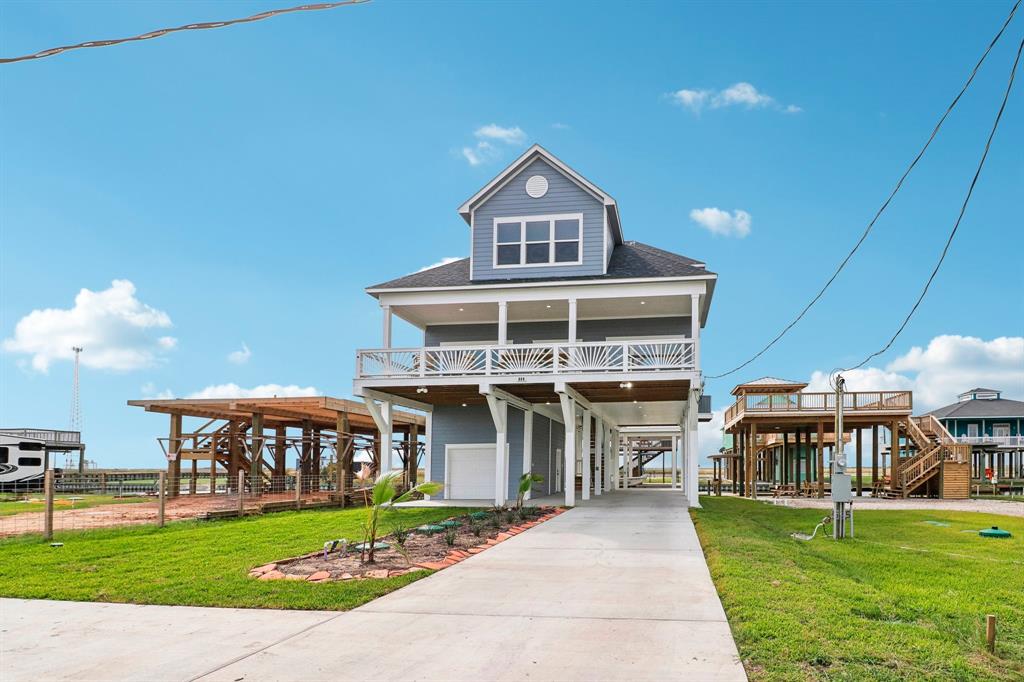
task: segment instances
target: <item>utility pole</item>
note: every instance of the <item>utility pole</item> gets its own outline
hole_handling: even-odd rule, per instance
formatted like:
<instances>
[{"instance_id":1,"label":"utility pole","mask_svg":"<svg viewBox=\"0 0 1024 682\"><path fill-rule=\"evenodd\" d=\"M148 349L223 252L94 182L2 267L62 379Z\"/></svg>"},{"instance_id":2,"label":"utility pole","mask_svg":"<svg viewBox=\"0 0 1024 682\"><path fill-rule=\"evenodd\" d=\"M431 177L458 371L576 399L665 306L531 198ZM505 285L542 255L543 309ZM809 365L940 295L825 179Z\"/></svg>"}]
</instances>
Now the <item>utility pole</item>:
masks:
<instances>
[{"instance_id":1,"label":"utility pole","mask_svg":"<svg viewBox=\"0 0 1024 682\"><path fill-rule=\"evenodd\" d=\"M846 458L844 450L844 432L843 417L845 386L845 379L838 373L835 378L835 422L834 427L835 449L831 469L831 495L833 503L833 538L838 540L846 537L846 530L847 512L849 512L850 528L850 536L853 537L852 485L850 477L846 469Z\"/></svg>"},{"instance_id":2,"label":"utility pole","mask_svg":"<svg viewBox=\"0 0 1024 682\"><path fill-rule=\"evenodd\" d=\"M82 420L80 403L79 380L80 356L83 348L78 346L73 346L74 358L73 383L69 430L81 432ZM70 451L66 455L65 467L69 469L73 466Z\"/></svg>"}]
</instances>

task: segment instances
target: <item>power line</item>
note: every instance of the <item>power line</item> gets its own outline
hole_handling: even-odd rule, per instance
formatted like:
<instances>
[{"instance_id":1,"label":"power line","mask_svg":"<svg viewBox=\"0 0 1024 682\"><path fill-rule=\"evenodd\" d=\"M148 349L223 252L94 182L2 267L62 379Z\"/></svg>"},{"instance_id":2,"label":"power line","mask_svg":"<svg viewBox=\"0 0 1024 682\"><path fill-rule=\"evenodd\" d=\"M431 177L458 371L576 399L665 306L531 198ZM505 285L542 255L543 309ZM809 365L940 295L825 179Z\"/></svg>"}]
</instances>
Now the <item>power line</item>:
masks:
<instances>
[{"instance_id":1,"label":"power line","mask_svg":"<svg viewBox=\"0 0 1024 682\"><path fill-rule=\"evenodd\" d=\"M258 21L282 14L305 11L327 10L349 5L363 4L371 0L346 0L342 2L333 2L303 5L294 7L267 11L243 18L221 21L196 23L170 28L159 29L139 35L125 38L82 42L77 44L52 48L31 54L10 58L0 58L0 64L4 64L39 59L56 55L70 50L110 46L128 42L152 39L172 33L191 30L201 30L225 27L237 24Z\"/></svg>"},{"instance_id":2,"label":"power line","mask_svg":"<svg viewBox=\"0 0 1024 682\"><path fill-rule=\"evenodd\" d=\"M939 257L919 296L895 333L882 348L870 354L859 363L845 370L856 369L861 367L869 361L887 351L904 330L928 292L931 285L942 265L960 225L990 150L991 144L998 128L1014 83L1016 71L1018 67L1024 47L1024 38L1022 40L1016 54L1002 101L985 144L983 152L962 204L961 209Z\"/></svg>"},{"instance_id":3,"label":"power line","mask_svg":"<svg viewBox=\"0 0 1024 682\"><path fill-rule=\"evenodd\" d=\"M840 263L832 275L818 292L793 320L787 325L763 348L744 362L730 370L720 374L707 376L708 379L718 379L732 374L752 363L771 348L797 324L822 297L864 242L876 223L902 186L906 179L930 146L944 122L971 84L984 61L1003 34L1020 6L1022 0L1017 0L1003 24L975 65L966 81L940 118L923 146L902 175L888 196L869 223L854 246Z\"/></svg>"}]
</instances>

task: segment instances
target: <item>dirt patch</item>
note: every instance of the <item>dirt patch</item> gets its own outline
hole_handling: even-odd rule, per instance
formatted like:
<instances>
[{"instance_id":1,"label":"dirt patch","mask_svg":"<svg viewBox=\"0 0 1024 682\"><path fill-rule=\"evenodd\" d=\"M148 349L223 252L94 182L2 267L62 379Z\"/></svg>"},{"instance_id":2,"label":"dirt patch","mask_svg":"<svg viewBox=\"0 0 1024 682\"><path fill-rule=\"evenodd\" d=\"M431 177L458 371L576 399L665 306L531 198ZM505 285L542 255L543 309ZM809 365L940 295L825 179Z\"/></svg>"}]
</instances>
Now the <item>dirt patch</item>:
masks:
<instances>
[{"instance_id":1,"label":"dirt patch","mask_svg":"<svg viewBox=\"0 0 1024 682\"><path fill-rule=\"evenodd\" d=\"M361 551L353 546L345 549L340 545L333 551L317 551L251 569L250 576L262 580L284 579L317 582L343 580L385 578L423 570L440 570L481 552L552 518L565 511L560 507L524 508L522 517L506 512L489 511L454 517L416 529L409 529L404 541L395 534L377 540L389 546L376 549L374 563L364 563Z\"/></svg>"}]
</instances>

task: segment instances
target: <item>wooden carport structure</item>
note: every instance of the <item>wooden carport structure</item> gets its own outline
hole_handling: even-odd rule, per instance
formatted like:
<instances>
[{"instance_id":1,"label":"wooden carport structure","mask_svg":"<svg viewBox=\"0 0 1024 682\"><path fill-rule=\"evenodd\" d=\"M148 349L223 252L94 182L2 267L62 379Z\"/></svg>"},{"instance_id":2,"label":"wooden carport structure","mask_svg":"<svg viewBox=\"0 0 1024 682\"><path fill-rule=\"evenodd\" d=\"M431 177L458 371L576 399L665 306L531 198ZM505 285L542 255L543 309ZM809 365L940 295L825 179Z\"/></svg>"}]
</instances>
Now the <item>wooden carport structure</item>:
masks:
<instances>
[{"instance_id":1,"label":"wooden carport structure","mask_svg":"<svg viewBox=\"0 0 1024 682\"><path fill-rule=\"evenodd\" d=\"M359 451L367 452L377 472L386 446L396 450L403 464L407 481L414 481L422 448L419 436L425 432L426 420L423 415L394 408L391 419L393 433L382 436L373 417L363 403L326 396L300 397L145 400L130 400L127 405L169 415L169 436L157 438L167 458L168 497L179 496L182 460L191 461L190 494L195 494L199 462L209 462L210 492L215 493L219 466L227 475L227 492L238 490L240 471L245 473L245 484L250 492L283 492L288 485L287 460L290 451L295 457L295 471L302 479L302 493L321 492L322 486L337 494L341 503L352 489L354 455ZM206 420L201 426L188 432L182 430L185 417ZM325 453L333 470L329 472L320 470ZM322 480L324 472L330 474L327 481Z\"/></svg>"},{"instance_id":2,"label":"wooden carport structure","mask_svg":"<svg viewBox=\"0 0 1024 682\"><path fill-rule=\"evenodd\" d=\"M725 411L724 431L733 435L734 468L739 482L739 494L750 497L757 496L757 483L767 481L770 486L794 486L794 493L805 491L822 498L826 491L826 444L837 441L834 432L835 393L804 392L808 384L768 377L735 386L732 392L737 401ZM852 432L855 450L855 486L857 495L863 495L863 431L870 428L872 443L872 481L879 482L880 428L890 430L893 455L891 460L888 490L909 490L908 485L902 486L901 466L916 465L915 454L928 447L921 441L925 436L911 419L912 393L907 391L846 392L844 399L844 443ZM798 453L814 453L802 458Z\"/></svg>"}]
</instances>

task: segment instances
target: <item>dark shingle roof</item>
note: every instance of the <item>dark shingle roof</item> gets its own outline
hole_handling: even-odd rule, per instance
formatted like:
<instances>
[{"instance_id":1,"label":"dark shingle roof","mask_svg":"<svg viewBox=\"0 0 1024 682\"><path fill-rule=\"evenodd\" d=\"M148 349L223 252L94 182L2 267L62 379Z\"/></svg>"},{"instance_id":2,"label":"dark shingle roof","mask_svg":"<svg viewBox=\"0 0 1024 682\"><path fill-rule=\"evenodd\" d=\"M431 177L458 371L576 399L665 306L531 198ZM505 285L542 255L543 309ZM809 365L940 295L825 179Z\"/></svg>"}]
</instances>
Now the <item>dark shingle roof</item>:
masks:
<instances>
[{"instance_id":1,"label":"dark shingle roof","mask_svg":"<svg viewBox=\"0 0 1024 682\"><path fill-rule=\"evenodd\" d=\"M470 259L466 258L369 287L369 289L436 288L471 286L475 284L518 283L557 281L662 278L715 275L707 270L702 262L634 241L629 241L618 245L614 248L606 274L565 277L537 278L517 278L478 280L470 279Z\"/></svg>"},{"instance_id":2,"label":"dark shingle roof","mask_svg":"<svg viewBox=\"0 0 1024 682\"><path fill-rule=\"evenodd\" d=\"M956 403L939 408L927 413L940 419L994 417L1024 417L1024 402L1015 400L1003 399L974 399Z\"/></svg>"}]
</instances>

